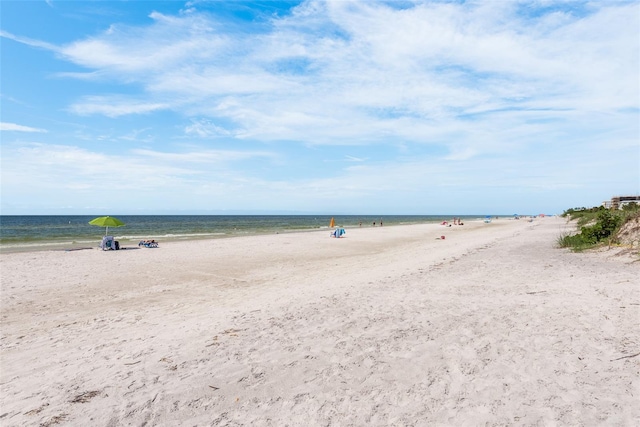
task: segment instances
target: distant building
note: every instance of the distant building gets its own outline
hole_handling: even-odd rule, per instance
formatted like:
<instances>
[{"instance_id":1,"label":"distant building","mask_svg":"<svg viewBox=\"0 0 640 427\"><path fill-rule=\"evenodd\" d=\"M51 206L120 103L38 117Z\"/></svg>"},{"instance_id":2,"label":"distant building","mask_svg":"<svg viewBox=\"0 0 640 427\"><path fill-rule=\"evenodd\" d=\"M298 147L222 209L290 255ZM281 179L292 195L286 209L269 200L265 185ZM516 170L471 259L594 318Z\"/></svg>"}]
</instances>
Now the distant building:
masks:
<instances>
[{"instance_id":1,"label":"distant building","mask_svg":"<svg viewBox=\"0 0 640 427\"><path fill-rule=\"evenodd\" d=\"M640 194L635 196L618 196L612 197L610 201L603 202L603 206L607 208L618 209L622 209L626 205L631 203L635 203L640 204Z\"/></svg>"}]
</instances>

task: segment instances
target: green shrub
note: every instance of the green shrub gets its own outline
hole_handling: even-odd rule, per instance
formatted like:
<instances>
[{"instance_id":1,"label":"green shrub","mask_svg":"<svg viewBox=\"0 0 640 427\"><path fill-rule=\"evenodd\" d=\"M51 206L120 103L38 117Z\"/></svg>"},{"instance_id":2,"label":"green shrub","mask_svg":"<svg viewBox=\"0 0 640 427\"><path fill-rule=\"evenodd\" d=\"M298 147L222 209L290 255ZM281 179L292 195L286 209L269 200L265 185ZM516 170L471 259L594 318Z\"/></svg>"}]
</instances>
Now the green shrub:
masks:
<instances>
[{"instance_id":1,"label":"green shrub","mask_svg":"<svg viewBox=\"0 0 640 427\"><path fill-rule=\"evenodd\" d=\"M609 211L605 210L598 213L595 225L583 226L580 233L584 241L594 245L611 236L617 229L621 222L622 217L618 215L614 215Z\"/></svg>"},{"instance_id":2,"label":"green shrub","mask_svg":"<svg viewBox=\"0 0 640 427\"><path fill-rule=\"evenodd\" d=\"M587 249L600 243L614 235L627 216L624 211L611 211L599 206L598 208L575 210L569 210L565 212L572 219L577 219L580 229L580 233L573 235L564 235L559 237L558 242L558 246L563 247L569 247L577 251Z\"/></svg>"}]
</instances>

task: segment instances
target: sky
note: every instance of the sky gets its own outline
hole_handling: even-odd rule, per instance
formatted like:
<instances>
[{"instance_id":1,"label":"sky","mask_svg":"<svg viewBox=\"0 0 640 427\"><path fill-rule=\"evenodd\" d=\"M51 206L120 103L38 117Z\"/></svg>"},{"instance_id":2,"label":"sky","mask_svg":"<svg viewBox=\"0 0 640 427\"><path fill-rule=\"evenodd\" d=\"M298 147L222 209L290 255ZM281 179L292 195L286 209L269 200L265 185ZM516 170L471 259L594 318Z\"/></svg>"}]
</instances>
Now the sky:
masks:
<instances>
[{"instance_id":1,"label":"sky","mask_svg":"<svg viewBox=\"0 0 640 427\"><path fill-rule=\"evenodd\" d=\"M616 195L640 195L640 1L376 1L372 0L306 1L0 1L0 139L1 177L0 214L9 215L96 214L383 214L394 215L556 214L570 208L596 206Z\"/></svg>"}]
</instances>

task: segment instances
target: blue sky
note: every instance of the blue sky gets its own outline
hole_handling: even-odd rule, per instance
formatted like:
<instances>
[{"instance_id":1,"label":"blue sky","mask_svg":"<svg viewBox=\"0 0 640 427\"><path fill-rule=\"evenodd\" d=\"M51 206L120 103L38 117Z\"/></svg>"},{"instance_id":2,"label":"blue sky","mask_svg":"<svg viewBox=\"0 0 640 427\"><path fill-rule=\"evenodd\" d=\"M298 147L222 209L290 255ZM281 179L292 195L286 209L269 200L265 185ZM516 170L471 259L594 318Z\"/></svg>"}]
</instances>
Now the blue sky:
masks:
<instances>
[{"instance_id":1,"label":"blue sky","mask_svg":"<svg viewBox=\"0 0 640 427\"><path fill-rule=\"evenodd\" d=\"M636 1L370 1L59 1L0 1L1 29L1 214L315 213L320 214L464 214L559 213L568 208L597 205L615 195L640 193L640 3Z\"/></svg>"}]
</instances>

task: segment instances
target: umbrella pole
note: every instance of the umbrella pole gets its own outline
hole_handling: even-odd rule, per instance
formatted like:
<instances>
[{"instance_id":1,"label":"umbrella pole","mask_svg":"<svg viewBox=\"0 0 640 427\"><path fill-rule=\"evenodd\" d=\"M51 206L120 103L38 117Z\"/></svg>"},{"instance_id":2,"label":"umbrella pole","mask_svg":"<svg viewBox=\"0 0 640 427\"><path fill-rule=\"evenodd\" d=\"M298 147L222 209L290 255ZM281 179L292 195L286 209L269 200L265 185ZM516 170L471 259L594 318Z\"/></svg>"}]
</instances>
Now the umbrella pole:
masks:
<instances>
[{"instance_id":1,"label":"umbrella pole","mask_svg":"<svg viewBox=\"0 0 640 427\"><path fill-rule=\"evenodd\" d=\"M108 234L108 226L106 226L105 236L109 235Z\"/></svg>"}]
</instances>

